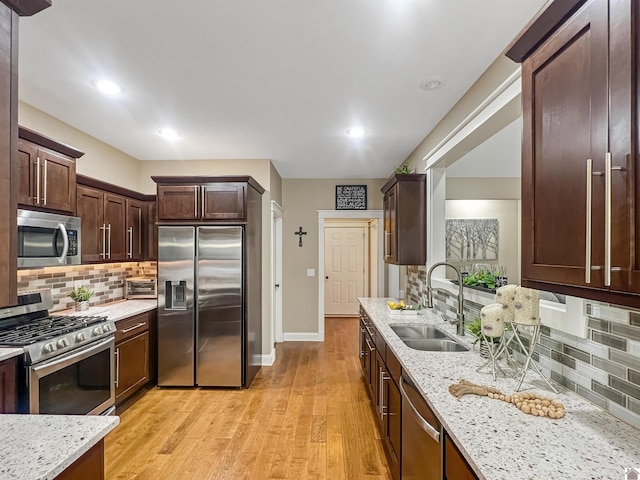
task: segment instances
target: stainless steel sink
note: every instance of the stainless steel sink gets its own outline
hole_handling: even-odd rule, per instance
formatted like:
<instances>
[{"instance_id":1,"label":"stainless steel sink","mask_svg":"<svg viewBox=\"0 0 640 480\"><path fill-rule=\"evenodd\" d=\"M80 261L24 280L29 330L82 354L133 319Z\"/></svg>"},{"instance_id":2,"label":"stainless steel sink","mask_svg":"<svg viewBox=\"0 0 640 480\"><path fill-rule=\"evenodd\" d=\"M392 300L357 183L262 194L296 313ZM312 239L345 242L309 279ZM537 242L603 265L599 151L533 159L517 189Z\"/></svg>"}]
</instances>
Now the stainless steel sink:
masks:
<instances>
[{"instance_id":1,"label":"stainless steel sink","mask_svg":"<svg viewBox=\"0 0 640 480\"><path fill-rule=\"evenodd\" d=\"M390 328L402 339L445 339L449 337L444 332L433 325L390 325Z\"/></svg>"},{"instance_id":2,"label":"stainless steel sink","mask_svg":"<svg viewBox=\"0 0 640 480\"><path fill-rule=\"evenodd\" d=\"M444 332L434 325L390 325L390 327L407 346L414 349L424 351L451 352L461 352L470 350L466 346L457 342Z\"/></svg>"},{"instance_id":3,"label":"stainless steel sink","mask_svg":"<svg viewBox=\"0 0 640 480\"><path fill-rule=\"evenodd\" d=\"M446 352L462 352L470 350L464 345L448 339L407 339L401 338L405 344L411 348L423 351Z\"/></svg>"}]
</instances>

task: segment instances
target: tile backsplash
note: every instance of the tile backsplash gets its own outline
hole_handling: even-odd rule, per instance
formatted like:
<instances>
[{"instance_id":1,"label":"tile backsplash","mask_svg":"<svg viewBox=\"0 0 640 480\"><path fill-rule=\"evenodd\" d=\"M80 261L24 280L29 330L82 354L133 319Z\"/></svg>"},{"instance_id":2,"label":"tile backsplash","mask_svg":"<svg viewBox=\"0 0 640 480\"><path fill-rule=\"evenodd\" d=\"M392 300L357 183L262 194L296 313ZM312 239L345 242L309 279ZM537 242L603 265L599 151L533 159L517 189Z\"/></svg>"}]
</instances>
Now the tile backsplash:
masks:
<instances>
[{"instance_id":1,"label":"tile backsplash","mask_svg":"<svg viewBox=\"0 0 640 480\"><path fill-rule=\"evenodd\" d=\"M541 325L541 335L533 355L534 360L545 375L635 427L640 429L640 313L613 307L599 308L595 301L593 306L587 302L588 338L581 338ZM426 268L421 266L410 266L407 270L407 300L416 303L422 298L421 286L426 284ZM457 296L443 290L433 291L434 308L451 319L455 318ZM478 318L482 305L465 300L464 312L467 319ZM514 357L521 362L523 355L515 347ZM529 337L523 341L528 346ZM526 375L536 375L533 371Z\"/></svg>"},{"instance_id":2,"label":"tile backsplash","mask_svg":"<svg viewBox=\"0 0 640 480\"><path fill-rule=\"evenodd\" d=\"M38 269L18 270L17 279L19 292L43 289L51 289L54 305L51 311L65 310L74 306L74 301L67 296L72 289L81 286L87 286L94 291L94 295L90 300L90 306L102 304L122 299L124 295L124 279L128 277L156 277L156 262L128 262L121 263L69 266L63 267L47 267Z\"/></svg>"}]
</instances>

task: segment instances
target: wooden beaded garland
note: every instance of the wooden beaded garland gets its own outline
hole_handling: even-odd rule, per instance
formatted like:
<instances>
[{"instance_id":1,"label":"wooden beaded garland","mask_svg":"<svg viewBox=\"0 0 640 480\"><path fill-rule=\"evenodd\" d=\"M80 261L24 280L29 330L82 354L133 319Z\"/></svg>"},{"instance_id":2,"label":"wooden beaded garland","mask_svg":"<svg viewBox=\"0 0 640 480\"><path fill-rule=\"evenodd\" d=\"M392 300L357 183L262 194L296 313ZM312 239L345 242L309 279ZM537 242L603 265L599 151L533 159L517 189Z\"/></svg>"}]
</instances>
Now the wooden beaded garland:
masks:
<instances>
[{"instance_id":1,"label":"wooden beaded garland","mask_svg":"<svg viewBox=\"0 0 640 480\"><path fill-rule=\"evenodd\" d=\"M503 401L514 405L524 413L535 416L548 417L554 419L559 419L565 416L565 406L560 402L547 397L532 393L524 392L519 392L512 395L506 395L494 388L475 384L462 379L460 382L449 387L449 392L458 398L466 394L473 394Z\"/></svg>"}]
</instances>

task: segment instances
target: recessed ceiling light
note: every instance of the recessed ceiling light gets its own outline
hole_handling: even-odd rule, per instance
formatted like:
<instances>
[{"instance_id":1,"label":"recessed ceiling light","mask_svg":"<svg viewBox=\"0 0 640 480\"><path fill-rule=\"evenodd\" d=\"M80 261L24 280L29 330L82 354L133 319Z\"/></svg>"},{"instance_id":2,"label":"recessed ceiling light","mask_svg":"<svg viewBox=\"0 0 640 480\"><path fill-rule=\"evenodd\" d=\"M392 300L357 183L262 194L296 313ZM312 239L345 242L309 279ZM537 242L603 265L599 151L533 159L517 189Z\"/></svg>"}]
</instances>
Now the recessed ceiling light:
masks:
<instances>
[{"instance_id":1,"label":"recessed ceiling light","mask_svg":"<svg viewBox=\"0 0 640 480\"><path fill-rule=\"evenodd\" d=\"M420 84L421 89L429 91L438 89L442 87L444 83L442 79L438 78L430 78Z\"/></svg>"},{"instance_id":2,"label":"recessed ceiling light","mask_svg":"<svg viewBox=\"0 0 640 480\"><path fill-rule=\"evenodd\" d=\"M354 138L358 138L362 137L365 133L364 129L363 129L359 127L351 127L353 128L349 128L346 132L349 137Z\"/></svg>"},{"instance_id":3,"label":"recessed ceiling light","mask_svg":"<svg viewBox=\"0 0 640 480\"><path fill-rule=\"evenodd\" d=\"M96 83L96 87L103 93L109 95L115 95L121 93L121 89L115 82L108 80L101 80Z\"/></svg>"},{"instance_id":4,"label":"recessed ceiling light","mask_svg":"<svg viewBox=\"0 0 640 480\"><path fill-rule=\"evenodd\" d=\"M160 130L159 129L158 134L164 138L170 140L175 140L179 138L178 134L174 129L170 128L164 128Z\"/></svg>"}]
</instances>

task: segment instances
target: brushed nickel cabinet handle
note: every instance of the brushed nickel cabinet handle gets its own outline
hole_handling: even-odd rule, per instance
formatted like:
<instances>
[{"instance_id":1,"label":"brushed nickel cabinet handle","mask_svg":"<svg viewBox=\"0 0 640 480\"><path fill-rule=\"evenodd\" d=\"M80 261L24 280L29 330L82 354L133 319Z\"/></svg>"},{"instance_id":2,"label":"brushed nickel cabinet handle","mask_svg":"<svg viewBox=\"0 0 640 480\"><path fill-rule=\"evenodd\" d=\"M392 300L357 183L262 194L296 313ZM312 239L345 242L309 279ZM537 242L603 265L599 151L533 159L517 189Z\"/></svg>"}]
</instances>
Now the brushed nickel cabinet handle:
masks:
<instances>
[{"instance_id":1,"label":"brushed nickel cabinet handle","mask_svg":"<svg viewBox=\"0 0 640 480\"><path fill-rule=\"evenodd\" d=\"M129 237L129 247L127 255L128 258L132 258L133 244L133 227L129 227L128 231Z\"/></svg>"},{"instance_id":2,"label":"brushed nickel cabinet handle","mask_svg":"<svg viewBox=\"0 0 640 480\"><path fill-rule=\"evenodd\" d=\"M205 199L206 187L204 186L200 186L201 192L201 216L204 218L206 214L206 206Z\"/></svg>"},{"instance_id":3,"label":"brushed nickel cabinet handle","mask_svg":"<svg viewBox=\"0 0 640 480\"><path fill-rule=\"evenodd\" d=\"M102 232L102 243L103 247L102 251L99 255L103 258L101 259L106 259L106 225L104 224L99 228Z\"/></svg>"},{"instance_id":4,"label":"brushed nickel cabinet handle","mask_svg":"<svg viewBox=\"0 0 640 480\"><path fill-rule=\"evenodd\" d=\"M593 166L592 159L587 159L586 170L586 229L585 238L586 242L585 253L585 283L587 284L591 283L591 253L592 243L591 239L592 235L592 188Z\"/></svg>"},{"instance_id":5,"label":"brushed nickel cabinet handle","mask_svg":"<svg viewBox=\"0 0 640 480\"><path fill-rule=\"evenodd\" d=\"M107 225L108 233L108 247L107 256L110 260L111 258L111 225L109 224Z\"/></svg>"},{"instance_id":6,"label":"brushed nickel cabinet handle","mask_svg":"<svg viewBox=\"0 0 640 480\"><path fill-rule=\"evenodd\" d=\"M195 185L194 190L194 217L198 217L198 191L199 187Z\"/></svg>"},{"instance_id":7,"label":"brushed nickel cabinet handle","mask_svg":"<svg viewBox=\"0 0 640 480\"><path fill-rule=\"evenodd\" d=\"M612 156L610 152L607 152L605 156L605 233L604 246L605 250L604 263L604 286L611 286L611 225L612 195L611 188L612 184L611 180Z\"/></svg>"},{"instance_id":8,"label":"brushed nickel cabinet handle","mask_svg":"<svg viewBox=\"0 0 640 480\"><path fill-rule=\"evenodd\" d=\"M123 329L122 332L124 334L142 327L147 325L146 322L142 322L126 329Z\"/></svg>"},{"instance_id":9,"label":"brushed nickel cabinet handle","mask_svg":"<svg viewBox=\"0 0 640 480\"><path fill-rule=\"evenodd\" d=\"M119 383L120 360L120 355L119 348L117 348L115 352L116 362L116 369L115 382L115 386L118 387Z\"/></svg>"},{"instance_id":10,"label":"brushed nickel cabinet handle","mask_svg":"<svg viewBox=\"0 0 640 480\"><path fill-rule=\"evenodd\" d=\"M43 164L44 164L44 171L43 192L43 205L46 205L47 201L47 183L48 163L45 157Z\"/></svg>"},{"instance_id":11,"label":"brushed nickel cabinet handle","mask_svg":"<svg viewBox=\"0 0 640 480\"><path fill-rule=\"evenodd\" d=\"M40 199L41 179L41 174L40 169L41 161L40 163L40 158L38 155L36 165L36 204L40 206Z\"/></svg>"}]
</instances>

